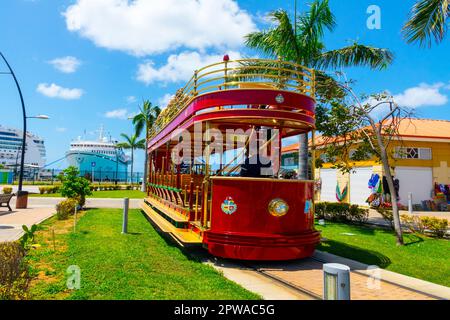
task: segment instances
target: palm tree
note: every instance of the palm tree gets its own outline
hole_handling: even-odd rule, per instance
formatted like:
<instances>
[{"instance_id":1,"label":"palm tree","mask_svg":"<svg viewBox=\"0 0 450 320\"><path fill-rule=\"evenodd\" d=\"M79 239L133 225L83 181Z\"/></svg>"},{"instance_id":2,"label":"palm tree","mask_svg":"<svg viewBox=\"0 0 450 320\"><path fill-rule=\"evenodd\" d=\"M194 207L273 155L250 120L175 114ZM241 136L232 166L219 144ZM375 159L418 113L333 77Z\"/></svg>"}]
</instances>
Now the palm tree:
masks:
<instances>
[{"instance_id":1,"label":"palm tree","mask_svg":"<svg viewBox=\"0 0 450 320\"><path fill-rule=\"evenodd\" d=\"M330 9L328 0L315 0L310 6L308 11L302 14L292 23L287 12L283 10L274 11L269 15L276 26L268 30L251 33L246 36L246 46L255 49L265 55L274 58L279 58L321 71L331 68L336 68L352 66L368 66L374 69L384 69L393 61L393 55L389 50L359 44L356 42L343 48L327 51L323 42L325 30L332 31L336 25L335 18ZM299 162L299 179L306 179L308 174L308 135L303 133L300 137ZM322 78L330 79L324 72L319 72Z\"/></svg>"},{"instance_id":2,"label":"palm tree","mask_svg":"<svg viewBox=\"0 0 450 320\"><path fill-rule=\"evenodd\" d=\"M131 150L131 182L132 184L134 161L134 150L139 149L145 149L145 139L141 139L139 140L137 133L132 134L134 135L129 136L123 133L121 135L125 142L121 142L116 145L118 148L129 149Z\"/></svg>"},{"instance_id":3,"label":"palm tree","mask_svg":"<svg viewBox=\"0 0 450 320\"><path fill-rule=\"evenodd\" d=\"M415 43L419 42L419 46L431 46L433 38L436 43L440 43L444 38L446 34L448 26L448 22L450 7L450 0L421 0L416 2L411 11L409 20L405 25L402 30L407 43Z\"/></svg>"},{"instance_id":4,"label":"palm tree","mask_svg":"<svg viewBox=\"0 0 450 320\"><path fill-rule=\"evenodd\" d=\"M143 103L142 107L139 107L140 113L133 117L133 123L135 127L137 135L140 136L145 127L146 133L145 142L148 146L149 138L149 131L156 119L160 115L161 109L157 106L153 106L151 102L146 99ZM145 149L144 174L141 191L146 192L147 173L148 167L148 155Z\"/></svg>"},{"instance_id":5,"label":"palm tree","mask_svg":"<svg viewBox=\"0 0 450 320\"><path fill-rule=\"evenodd\" d=\"M152 127L154 122L161 112L161 109L157 106L153 106L151 102L147 100L143 100L142 107L139 107L139 113L133 117L133 123L135 127L137 135L140 136L145 127L145 144L148 145L150 128ZM142 181L142 186L141 190L145 193L147 183L148 157L147 150L145 150L144 171L144 178Z\"/></svg>"}]
</instances>

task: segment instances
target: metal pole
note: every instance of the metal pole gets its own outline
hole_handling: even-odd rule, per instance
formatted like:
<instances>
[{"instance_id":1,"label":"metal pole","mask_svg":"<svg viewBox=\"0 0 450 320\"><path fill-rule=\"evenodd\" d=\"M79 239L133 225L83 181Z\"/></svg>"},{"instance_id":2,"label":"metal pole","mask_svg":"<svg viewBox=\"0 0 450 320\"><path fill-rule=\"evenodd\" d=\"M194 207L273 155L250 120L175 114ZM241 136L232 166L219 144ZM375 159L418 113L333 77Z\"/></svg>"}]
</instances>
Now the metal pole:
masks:
<instances>
[{"instance_id":1,"label":"metal pole","mask_svg":"<svg viewBox=\"0 0 450 320\"><path fill-rule=\"evenodd\" d=\"M77 213L78 205L75 205L74 220L74 234L76 231L77 215Z\"/></svg>"},{"instance_id":2,"label":"metal pole","mask_svg":"<svg viewBox=\"0 0 450 320\"><path fill-rule=\"evenodd\" d=\"M411 215L413 212L412 198L412 194L410 191L408 194L408 210Z\"/></svg>"},{"instance_id":3,"label":"metal pole","mask_svg":"<svg viewBox=\"0 0 450 320\"><path fill-rule=\"evenodd\" d=\"M129 202L129 198L124 198L123 218L123 220L122 234L127 234L128 224L128 218Z\"/></svg>"},{"instance_id":4,"label":"metal pole","mask_svg":"<svg viewBox=\"0 0 450 320\"><path fill-rule=\"evenodd\" d=\"M22 107L23 115L23 139L22 143L21 160L19 178L18 191L18 195L22 190L22 189L24 170L25 151L26 143L26 133L27 129L26 120L27 119L26 115L26 111L23 97L21 89L17 79L11 67L6 59L2 53L0 51L0 55L6 64L13 78L19 93L20 98Z\"/></svg>"},{"instance_id":5,"label":"metal pole","mask_svg":"<svg viewBox=\"0 0 450 320\"><path fill-rule=\"evenodd\" d=\"M323 279L324 283L323 290L323 300L350 300L350 268L345 265L334 263L327 263L323 265Z\"/></svg>"}]
</instances>

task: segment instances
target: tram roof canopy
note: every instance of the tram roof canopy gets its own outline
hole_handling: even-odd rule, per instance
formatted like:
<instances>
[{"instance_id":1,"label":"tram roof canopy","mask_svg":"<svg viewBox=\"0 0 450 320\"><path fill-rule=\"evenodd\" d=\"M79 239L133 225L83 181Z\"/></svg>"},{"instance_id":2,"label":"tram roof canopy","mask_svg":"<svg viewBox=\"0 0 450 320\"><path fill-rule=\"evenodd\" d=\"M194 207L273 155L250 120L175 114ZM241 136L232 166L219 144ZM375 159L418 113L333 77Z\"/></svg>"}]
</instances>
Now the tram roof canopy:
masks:
<instances>
[{"instance_id":1,"label":"tram roof canopy","mask_svg":"<svg viewBox=\"0 0 450 320\"><path fill-rule=\"evenodd\" d=\"M163 110L152 127L150 133L149 149L153 150L170 140L172 135L179 130L187 130L192 132L195 125L208 122L208 127L218 129L224 132L228 129L247 129L257 126L274 127L280 130L282 137L290 136L311 130L315 127L314 70L289 62L278 60L246 59L240 60L219 62L197 70L185 86L177 91L174 97Z\"/></svg>"}]
</instances>

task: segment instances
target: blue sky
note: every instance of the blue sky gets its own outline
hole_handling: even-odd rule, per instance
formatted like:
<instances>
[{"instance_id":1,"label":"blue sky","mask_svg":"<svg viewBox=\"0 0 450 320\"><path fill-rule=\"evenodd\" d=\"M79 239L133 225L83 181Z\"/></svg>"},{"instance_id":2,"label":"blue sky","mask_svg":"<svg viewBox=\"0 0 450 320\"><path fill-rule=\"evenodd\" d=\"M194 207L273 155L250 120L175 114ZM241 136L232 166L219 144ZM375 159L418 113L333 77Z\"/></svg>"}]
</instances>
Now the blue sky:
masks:
<instances>
[{"instance_id":1,"label":"blue sky","mask_svg":"<svg viewBox=\"0 0 450 320\"><path fill-rule=\"evenodd\" d=\"M71 140L86 132L91 136L103 123L108 133L117 138L121 132L132 133L132 127L127 117L137 110L137 105L144 97L160 105L184 83L197 66L220 59L227 52L232 59L241 56L254 56L256 53L243 47L242 36L250 31L269 27L264 16L270 11L281 7L293 13L294 1L222 0L139 0L135 1L115 0L81 0L61 1L39 0L2 0L0 6L0 48L14 68L23 89L29 115L44 114L51 116L50 120L29 120L29 130L42 136L46 142L48 163L63 157ZM366 68L353 68L346 70L349 77L357 81L356 89L363 94L387 90L403 103L415 108L418 117L450 120L450 64L449 60L450 44L447 38L441 45L426 49L406 44L401 37L400 30L414 1L410 0L393 1L381 0L329 0L338 24L334 32L325 35L328 49L338 48L357 40L362 43L392 50L396 57L393 65L384 71L373 71ZM20 102L10 76L1 75L0 80L1 125L21 128ZM369 30L365 22L369 16L366 11L370 5L377 5L381 10L381 30ZM308 1L298 0L298 10L304 10ZM142 166L144 152L140 152L135 163ZM65 167L65 162L56 167Z\"/></svg>"}]
</instances>

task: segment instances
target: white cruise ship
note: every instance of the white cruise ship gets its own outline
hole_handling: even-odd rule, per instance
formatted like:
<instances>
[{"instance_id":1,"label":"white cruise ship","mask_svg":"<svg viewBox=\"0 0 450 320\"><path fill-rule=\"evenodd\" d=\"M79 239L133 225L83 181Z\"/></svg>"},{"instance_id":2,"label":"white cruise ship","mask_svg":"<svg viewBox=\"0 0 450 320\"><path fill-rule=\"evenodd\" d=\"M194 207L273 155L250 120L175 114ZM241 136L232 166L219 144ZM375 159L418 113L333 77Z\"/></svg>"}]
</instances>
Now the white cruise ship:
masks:
<instances>
[{"instance_id":1,"label":"white cruise ship","mask_svg":"<svg viewBox=\"0 0 450 320\"><path fill-rule=\"evenodd\" d=\"M16 129L8 128L0 125L0 164L6 167L13 168L20 165L23 131ZM44 141L43 139L27 131L25 154L25 166L28 168L34 168L39 169L45 167L46 157L46 151Z\"/></svg>"},{"instance_id":2,"label":"white cruise ship","mask_svg":"<svg viewBox=\"0 0 450 320\"><path fill-rule=\"evenodd\" d=\"M125 155L122 149L116 147L117 142L104 136L102 127L97 141L88 140L80 138L71 142L69 151L66 154L66 158L69 165L77 167L82 175L87 176L85 175L93 176L95 180L103 180L108 181L120 180L122 181L127 179L128 172L128 165L130 161L129 157Z\"/></svg>"}]
</instances>

